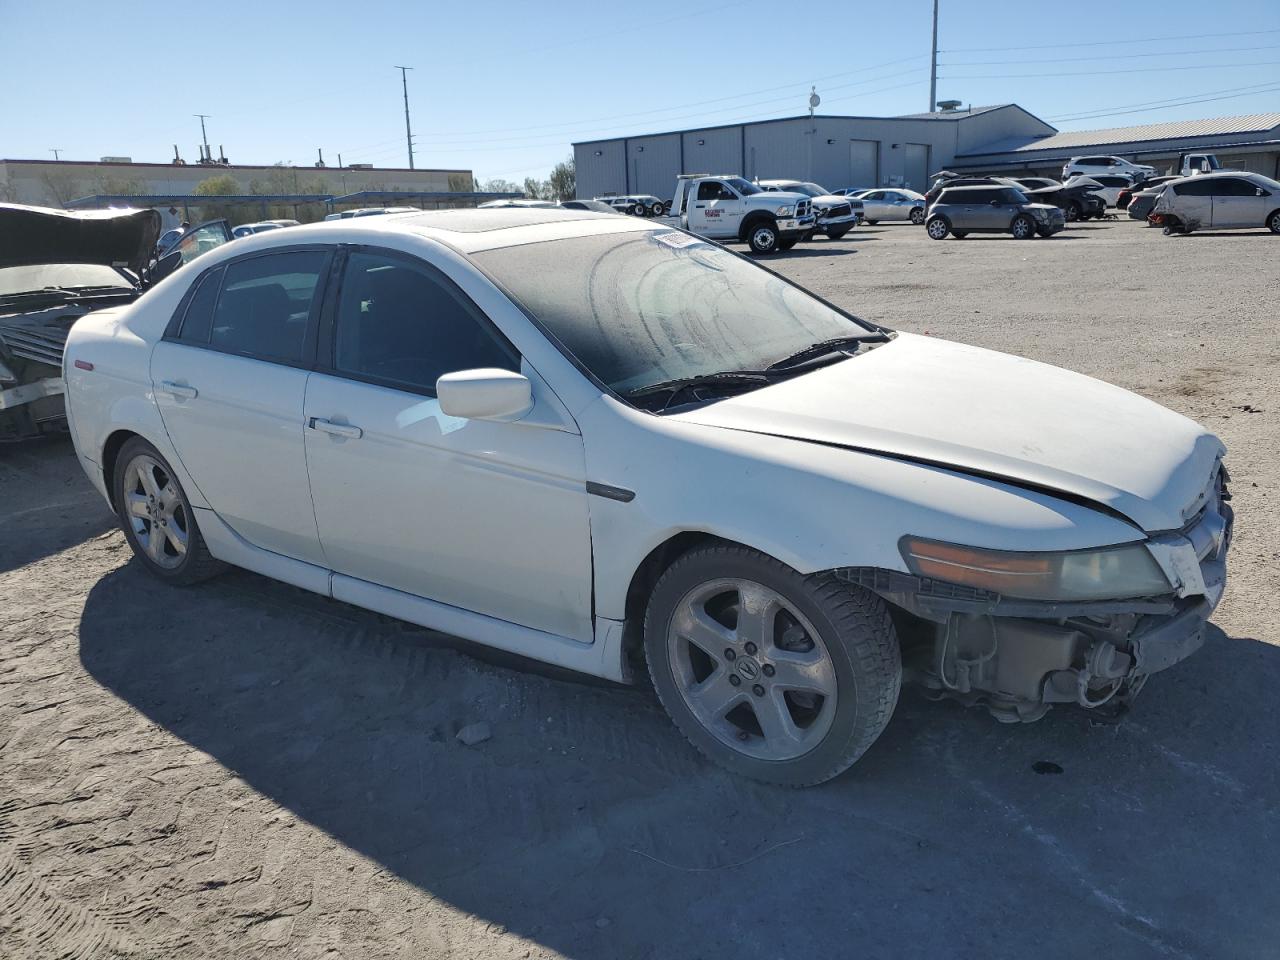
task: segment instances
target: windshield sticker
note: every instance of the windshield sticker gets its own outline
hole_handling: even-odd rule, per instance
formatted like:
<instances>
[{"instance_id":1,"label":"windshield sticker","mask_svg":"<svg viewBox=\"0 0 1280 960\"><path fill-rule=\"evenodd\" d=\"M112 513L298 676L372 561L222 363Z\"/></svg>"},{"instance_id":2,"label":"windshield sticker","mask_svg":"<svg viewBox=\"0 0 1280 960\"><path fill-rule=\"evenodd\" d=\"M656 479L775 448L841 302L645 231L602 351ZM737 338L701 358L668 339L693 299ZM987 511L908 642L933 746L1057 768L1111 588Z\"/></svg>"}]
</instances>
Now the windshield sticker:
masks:
<instances>
[{"instance_id":1,"label":"windshield sticker","mask_svg":"<svg viewBox=\"0 0 1280 960\"><path fill-rule=\"evenodd\" d=\"M702 244L704 241L695 236L683 233L675 232L653 234L652 239L663 244L675 249L685 248L697 244Z\"/></svg>"}]
</instances>

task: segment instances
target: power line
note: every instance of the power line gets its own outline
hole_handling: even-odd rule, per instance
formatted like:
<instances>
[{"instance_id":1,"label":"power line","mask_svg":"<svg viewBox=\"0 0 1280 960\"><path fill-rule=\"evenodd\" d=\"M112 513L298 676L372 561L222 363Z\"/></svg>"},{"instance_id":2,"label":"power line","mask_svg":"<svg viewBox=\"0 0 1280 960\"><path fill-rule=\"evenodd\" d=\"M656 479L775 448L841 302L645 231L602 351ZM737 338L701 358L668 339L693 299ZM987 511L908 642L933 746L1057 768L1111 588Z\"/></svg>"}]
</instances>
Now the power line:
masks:
<instances>
[{"instance_id":1,"label":"power line","mask_svg":"<svg viewBox=\"0 0 1280 960\"><path fill-rule=\"evenodd\" d=\"M1280 49L1280 43L1270 45L1235 48L1224 48L1208 50L1189 50L1082 57L1058 58L1039 58L1008 60L961 62L941 64L945 67L1022 64L1065 63L1106 60L1118 60L1160 57L1193 56Z\"/></svg>"},{"instance_id":2,"label":"power line","mask_svg":"<svg viewBox=\"0 0 1280 960\"><path fill-rule=\"evenodd\" d=\"M940 78L950 80L994 79L1030 79L1050 77L1088 77L1106 75L1209 69L1226 69L1233 68L1280 65L1280 61L1223 64L1181 65L1168 67L1123 69L1119 70L1065 72L1049 73L1044 72L994 75L958 75Z\"/></svg>"},{"instance_id":3,"label":"power line","mask_svg":"<svg viewBox=\"0 0 1280 960\"><path fill-rule=\"evenodd\" d=\"M1280 28L1273 29L1211 34L1200 34L1144 38L1129 40L1096 41L1056 44L1032 45L1021 45L1009 47L983 48L959 48L939 52L946 53L1021 51L1033 49L1051 49L1160 42L1175 40L1199 40L1224 37L1251 36L1280 33Z\"/></svg>"},{"instance_id":4,"label":"power line","mask_svg":"<svg viewBox=\"0 0 1280 960\"><path fill-rule=\"evenodd\" d=\"M1134 105L1135 109L1119 109L1108 112L1094 112L1064 117L1053 118L1053 122L1068 122L1157 111L1195 104L1233 99L1258 94L1276 92L1280 91L1280 83L1219 96L1210 96L1172 101L1157 101L1150 104Z\"/></svg>"}]
</instances>

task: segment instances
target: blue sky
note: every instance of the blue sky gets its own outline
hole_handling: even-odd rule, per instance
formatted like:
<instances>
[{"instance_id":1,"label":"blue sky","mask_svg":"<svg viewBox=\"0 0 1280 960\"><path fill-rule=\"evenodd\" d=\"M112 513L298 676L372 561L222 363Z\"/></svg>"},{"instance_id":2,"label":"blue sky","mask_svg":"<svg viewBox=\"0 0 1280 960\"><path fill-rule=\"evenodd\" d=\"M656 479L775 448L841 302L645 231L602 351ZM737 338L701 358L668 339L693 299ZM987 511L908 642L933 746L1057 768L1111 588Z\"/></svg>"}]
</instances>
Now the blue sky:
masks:
<instances>
[{"instance_id":1,"label":"blue sky","mask_svg":"<svg viewBox=\"0 0 1280 960\"><path fill-rule=\"evenodd\" d=\"M480 178L542 176L579 140L804 113L811 84L824 99L818 112L876 115L921 111L927 106L931 0L823 0L784 4L774 0L656 0L623 6L588 0L434 2L221 0L218 4L0 1L0 156L77 159L126 154L139 161L166 161L176 141L186 159L195 160L200 113L209 114L209 140L235 163L313 162L320 146L328 161L406 164L399 64L408 65L418 166L472 168ZM1167 0L1154 4L1083 4L1071 15L1060 0L941 0L939 96L976 104L1014 101L1064 130L1280 110L1280 2L1276 0ZM1106 8L1134 11L1108 18Z\"/></svg>"}]
</instances>

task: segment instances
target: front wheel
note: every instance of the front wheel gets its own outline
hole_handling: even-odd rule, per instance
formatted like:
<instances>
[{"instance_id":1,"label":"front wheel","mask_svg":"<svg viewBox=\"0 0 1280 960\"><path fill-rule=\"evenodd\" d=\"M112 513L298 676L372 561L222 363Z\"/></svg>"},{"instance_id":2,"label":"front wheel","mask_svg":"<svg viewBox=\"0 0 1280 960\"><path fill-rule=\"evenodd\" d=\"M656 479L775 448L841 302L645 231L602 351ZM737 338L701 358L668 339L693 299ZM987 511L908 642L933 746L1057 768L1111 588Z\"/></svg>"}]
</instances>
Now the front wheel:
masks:
<instances>
[{"instance_id":1,"label":"front wheel","mask_svg":"<svg viewBox=\"0 0 1280 960\"><path fill-rule=\"evenodd\" d=\"M912 224L919 225L923 224L925 220L925 213L924 209L920 207L916 207L911 210L910 215L910 221Z\"/></svg>"},{"instance_id":2,"label":"front wheel","mask_svg":"<svg viewBox=\"0 0 1280 960\"><path fill-rule=\"evenodd\" d=\"M1033 238L1035 234L1035 225L1029 217L1023 216L1018 216L1013 221L1011 225L1010 232L1015 239L1025 240Z\"/></svg>"},{"instance_id":3,"label":"front wheel","mask_svg":"<svg viewBox=\"0 0 1280 960\"><path fill-rule=\"evenodd\" d=\"M189 585L219 574L226 567L209 553L186 495L165 458L150 444L138 436L125 443L117 457L113 479L114 500L121 525L132 550L149 572L174 584Z\"/></svg>"},{"instance_id":4,"label":"front wheel","mask_svg":"<svg viewBox=\"0 0 1280 960\"><path fill-rule=\"evenodd\" d=\"M756 254L767 254L775 252L778 246L779 234L775 225L766 221L755 224L748 229L747 240L751 250Z\"/></svg>"},{"instance_id":5,"label":"front wheel","mask_svg":"<svg viewBox=\"0 0 1280 960\"><path fill-rule=\"evenodd\" d=\"M826 231L826 236L832 240L839 240L848 233L851 228L847 227L841 227L839 228L833 228Z\"/></svg>"},{"instance_id":6,"label":"front wheel","mask_svg":"<svg viewBox=\"0 0 1280 960\"><path fill-rule=\"evenodd\" d=\"M927 233L930 238L936 240L941 240L946 238L950 231L949 225L943 217L939 216L935 216L929 220L926 226Z\"/></svg>"},{"instance_id":7,"label":"front wheel","mask_svg":"<svg viewBox=\"0 0 1280 960\"><path fill-rule=\"evenodd\" d=\"M1069 222L1074 222L1079 221L1082 217L1083 211L1081 205L1075 201L1071 201L1065 209L1065 219Z\"/></svg>"},{"instance_id":8,"label":"front wheel","mask_svg":"<svg viewBox=\"0 0 1280 960\"><path fill-rule=\"evenodd\" d=\"M855 762L884 730L895 707L902 679L898 640L886 606L879 597L829 575L804 576L772 558L741 546L717 545L695 549L677 560L657 582L645 615L644 642L646 660L658 698L684 736L708 758L735 773L763 781L797 787L820 783L835 777Z\"/></svg>"}]
</instances>

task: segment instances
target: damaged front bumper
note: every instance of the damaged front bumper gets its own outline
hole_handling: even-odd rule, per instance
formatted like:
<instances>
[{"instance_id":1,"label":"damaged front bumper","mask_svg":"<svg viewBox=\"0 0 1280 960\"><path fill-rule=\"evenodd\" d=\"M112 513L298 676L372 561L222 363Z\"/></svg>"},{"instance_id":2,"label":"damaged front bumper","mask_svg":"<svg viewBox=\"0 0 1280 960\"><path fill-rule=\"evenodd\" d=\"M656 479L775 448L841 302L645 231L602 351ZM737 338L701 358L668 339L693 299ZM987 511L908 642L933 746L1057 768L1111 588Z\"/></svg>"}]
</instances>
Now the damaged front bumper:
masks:
<instances>
[{"instance_id":1,"label":"damaged front bumper","mask_svg":"<svg viewBox=\"0 0 1280 960\"><path fill-rule=\"evenodd\" d=\"M905 677L935 696L984 705L1002 722L1039 720L1054 703L1076 704L1089 709L1125 703L1138 693L1149 676L1191 657L1204 643L1207 622L1223 596L1233 517L1224 484L1183 530L1151 538L1147 544L1175 591L1168 596L1066 603L1013 599L975 588L879 568L846 568L833 571L837 577L875 592L892 605L902 645Z\"/></svg>"}]
</instances>

